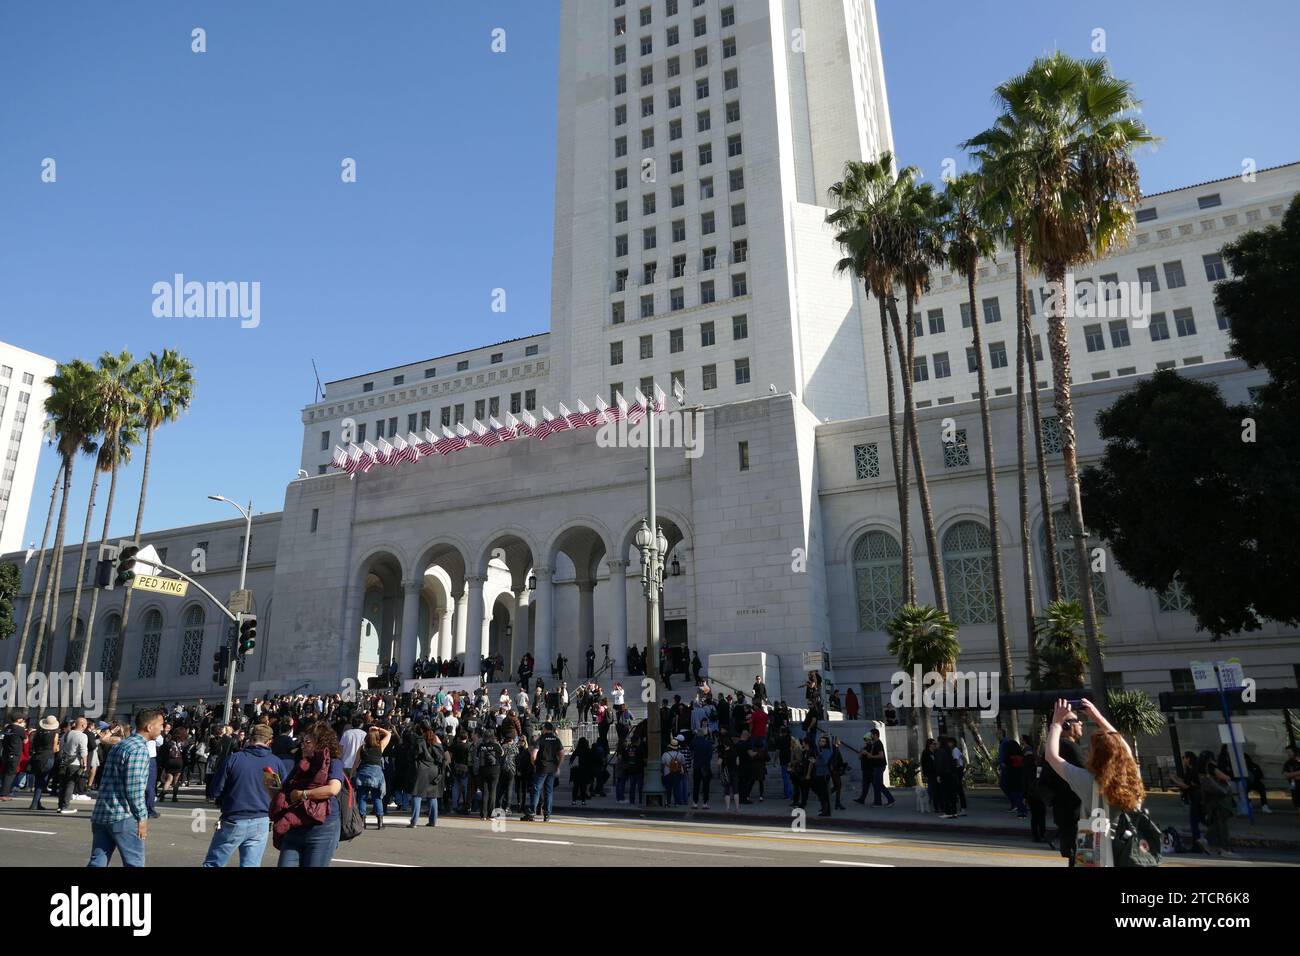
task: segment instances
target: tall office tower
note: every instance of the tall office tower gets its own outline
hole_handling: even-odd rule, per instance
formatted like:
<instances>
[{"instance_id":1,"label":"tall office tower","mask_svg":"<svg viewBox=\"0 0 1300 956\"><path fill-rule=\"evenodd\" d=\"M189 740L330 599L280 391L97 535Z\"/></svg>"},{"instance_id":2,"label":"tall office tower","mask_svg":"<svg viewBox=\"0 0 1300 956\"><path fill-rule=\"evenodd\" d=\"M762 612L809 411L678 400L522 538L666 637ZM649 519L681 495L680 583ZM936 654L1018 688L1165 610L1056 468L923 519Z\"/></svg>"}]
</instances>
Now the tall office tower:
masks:
<instances>
[{"instance_id":1,"label":"tall office tower","mask_svg":"<svg viewBox=\"0 0 1300 956\"><path fill-rule=\"evenodd\" d=\"M33 492L45 416L44 403L50 391L44 380L55 372L56 362L52 359L0 342L0 447L6 451L0 467L0 553L21 550L24 545L23 536Z\"/></svg>"},{"instance_id":2,"label":"tall office tower","mask_svg":"<svg viewBox=\"0 0 1300 956\"><path fill-rule=\"evenodd\" d=\"M827 191L850 159L872 158L893 145L873 0L565 0L562 8L551 348L553 393L564 398L603 397L682 379L692 403L719 404L767 394L770 385L798 396L819 418L855 417L871 412L867 381L879 345L864 334L859 297L851 280L833 274L841 254L824 222Z\"/></svg>"}]
</instances>

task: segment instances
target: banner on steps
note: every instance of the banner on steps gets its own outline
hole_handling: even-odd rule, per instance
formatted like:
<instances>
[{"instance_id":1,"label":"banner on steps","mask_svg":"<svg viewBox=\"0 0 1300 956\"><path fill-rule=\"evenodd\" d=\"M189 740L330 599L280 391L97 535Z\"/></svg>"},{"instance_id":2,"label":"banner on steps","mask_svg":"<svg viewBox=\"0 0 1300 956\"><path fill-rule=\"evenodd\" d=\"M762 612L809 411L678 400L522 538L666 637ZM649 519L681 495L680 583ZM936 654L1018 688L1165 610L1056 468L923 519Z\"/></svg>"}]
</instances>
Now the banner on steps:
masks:
<instances>
[{"instance_id":1,"label":"banner on steps","mask_svg":"<svg viewBox=\"0 0 1300 956\"><path fill-rule=\"evenodd\" d=\"M440 691L444 691L448 693L464 691L472 695L481 683L479 676L466 676L451 678L427 678L404 680L402 684L402 690L407 693L419 690L427 696L435 694Z\"/></svg>"}]
</instances>

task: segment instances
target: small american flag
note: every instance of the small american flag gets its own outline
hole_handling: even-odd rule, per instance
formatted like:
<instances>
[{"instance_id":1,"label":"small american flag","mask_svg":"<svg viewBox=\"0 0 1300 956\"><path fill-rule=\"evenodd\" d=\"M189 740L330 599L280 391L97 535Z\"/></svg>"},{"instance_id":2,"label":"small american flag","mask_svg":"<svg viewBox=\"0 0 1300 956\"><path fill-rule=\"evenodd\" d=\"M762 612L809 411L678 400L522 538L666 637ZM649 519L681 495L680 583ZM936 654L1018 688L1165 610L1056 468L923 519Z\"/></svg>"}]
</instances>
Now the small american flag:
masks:
<instances>
[{"instance_id":1,"label":"small american flag","mask_svg":"<svg viewBox=\"0 0 1300 956\"><path fill-rule=\"evenodd\" d=\"M571 428L571 424L569 420L570 412L562 402L558 404L559 413L552 421L552 431L557 432L567 430Z\"/></svg>"},{"instance_id":2,"label":"small american flag","mask_svg":"<svg viewBox=\"0 0 1300 956\"><path fill-rule=\"evenodd\" d=\"M517 434L530 437L534 436L538 424L535 418L527 409L520 413L520 422L517 427Z\"/></svg>"},{"instance_id":3,"label":"small american flag","mask_svg":"<svg viewBox=\"0 0 1300 956\"><path fill-rule=\"evenodd\" d=\"M435 444L435 450L440 454L445 455L451 452L464 449L467 445L464 439L454 434L444 425L442 429L444 437L438 440Z\"/></svg>"},{"instance_id":4,"label":"small american flag","mask_svg":"<svg viewBox=\"0 0 1300 956\"><path fill-rule=\"evenodd\" d=\"M367 473L376 462L377 448L367 440L362 447L362 453L359 459L358 469L363 473Z\"/></svg>"},{"instance_id":5,"label":"small american flag","mask_svg":"<svg viewBox=\"0 0 1300 956\"><path fill-rule=\"evenodd\" d=\"M647 400L638 388L635 393L635 399L633 404L629 406L627 413L627 419L630 424L634 424L645 417Z\"/></svg>"},{"instance_id":6,"label":"small american flag","mask_svg":"<svg viewBox=\"0 0 1300 956\"><path fill-rule=\"evenodd\" d=\"M589 409L582 400L578 400L578 411L570 416L570 422L575 428L582 427L594 427L598 424L599 414L597 411Z\"/></svg>"},{"instance_id":7,"label":"small american flag","mask_svg":"<svg viewBox=\"0 0 1300 956\"><path fill-rule=\"evenodd\" d=\"M616 419L612 412L610 412L608 404L602 398L598 397L595 399L597 423L614 422Z\"/></svg>"},{"instance_id":8,"label":"small american flag","mask_svg":"<svg viewBox=\"0 0 1300 956\"><path fill-rule=\"evenodd\" d=\"M554 415L543 405L542 411L543 419L533 428L533 436L535 440L543 441L553 432Z\"/></svg>"},{"instance_id":9,"label":"small american flag","mask_svg":"<svg viewBox=\"0 0 1300 956\"><path fill-rule=\"evenodd\" d=\"M515 439L516 435L516 421L508 411L506 414L507 421L504 425L495 419L495 417L490 416L489 421L493 431L498 437L500 441L511 441Z\"/></svg>"}]
</instances>

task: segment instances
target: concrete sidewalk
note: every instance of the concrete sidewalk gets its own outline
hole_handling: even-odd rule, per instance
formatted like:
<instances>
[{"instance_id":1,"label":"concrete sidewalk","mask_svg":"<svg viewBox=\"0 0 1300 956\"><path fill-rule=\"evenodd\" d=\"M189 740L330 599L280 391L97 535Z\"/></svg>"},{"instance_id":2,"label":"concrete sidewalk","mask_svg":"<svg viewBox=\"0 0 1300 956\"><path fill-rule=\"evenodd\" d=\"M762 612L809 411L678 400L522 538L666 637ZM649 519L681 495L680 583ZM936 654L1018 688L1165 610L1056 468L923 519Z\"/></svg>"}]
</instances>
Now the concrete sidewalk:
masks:
<instances>
[{"instance_id":1,"label":"concrete sidewalk","mask_svg":"<svg viewBox=\"0 0 1300 956\"><path fill-rule=\"evenodd\" d=\"M996 787L967 787L967 815L945 820L933 813L919 811L914 789L894 789L895 805L875 808L870 800L862 806L854 802L858 794L857 786L847 785L841 797L845 810L833 809L830 817L818 817L820 805L815 795L810 795L805 814L809 827L903 828L932 834L940 831L1030 839L1029 822L1010 811L1007 799ZM572 814L590 813L689 819L699 822L713 819L731 822L748 819L767 825L789 825L795 811L781 793L780 773L769 774L763 800L741 806L739 813L724 814L721 793L714 777L709 810L680 807L645 807L617 803L612 779L606 786L606 796L588 800L585 807L571 805L571 789L567 784L567 773L562 773L563 785L557 786L554 804L557 812ZM1261 814L1256 806L1253 825L1242 815L1231 820L1232 846L1300 851L1300 821L1286 794L1269 795L1273 814ZM1190 838L1187 808L1173 792L1149 792L1146 804L1159 827L1175 826L1185 840ZM1055 830L1049 812L1047 823L1049 837Z\"/></svg>"}]
</instances>

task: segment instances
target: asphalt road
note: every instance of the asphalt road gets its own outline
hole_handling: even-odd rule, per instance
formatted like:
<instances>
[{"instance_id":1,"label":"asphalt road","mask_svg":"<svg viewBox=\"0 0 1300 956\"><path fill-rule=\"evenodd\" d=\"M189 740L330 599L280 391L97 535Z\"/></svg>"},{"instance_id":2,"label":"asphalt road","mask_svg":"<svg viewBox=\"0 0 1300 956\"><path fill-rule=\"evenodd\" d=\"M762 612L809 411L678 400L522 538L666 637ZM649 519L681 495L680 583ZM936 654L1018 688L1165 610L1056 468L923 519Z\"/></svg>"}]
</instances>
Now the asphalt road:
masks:
<instances>
[{"instance_id":1,"label":"asphalt road","mask_svg":"<svg viewBox=\"0 0 1300 956\"><path fill-rule=\"evenodd\" d=\"M443 865L472 859L492 866L588 866L603 859L611 865L882 867L921 866L1062 867L1063 861L1050 850L1011 840L952 834L941 840L906 832L821 829L799 833L790 828L713 819L706 822L639 818L632 816L566 816L558 805L551 823L525 823L512 816L494 825L474 817L442 816L437 828L406 829L404 818L390 816L383 832L370 829L356 840L339 845L335 866L396 867ZM77 815L30 811L22 800L0 805L0 866L84 866L89 856L90 803L80 803ZM180 803L159 804L162 818L151 821L147 849L149 866L187 867L200 865L217 822L216 810L196 797L183 795ZM1172 866L1250 866L1255 862L1296 864L1293 854L1229 861L1183 858L1167 861ZM275 866L278 853L269 845L262 866Z\"/></svg>"}]
</instances>

